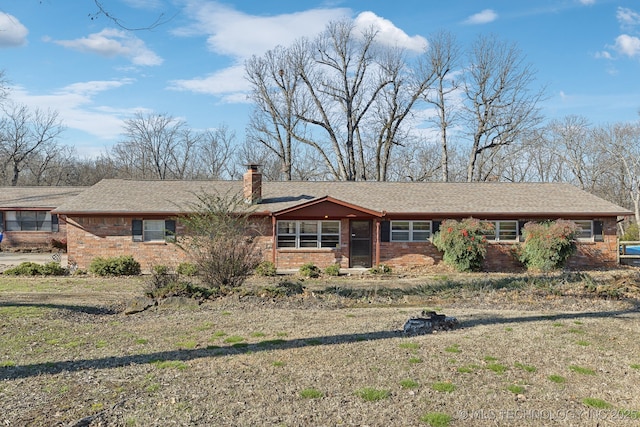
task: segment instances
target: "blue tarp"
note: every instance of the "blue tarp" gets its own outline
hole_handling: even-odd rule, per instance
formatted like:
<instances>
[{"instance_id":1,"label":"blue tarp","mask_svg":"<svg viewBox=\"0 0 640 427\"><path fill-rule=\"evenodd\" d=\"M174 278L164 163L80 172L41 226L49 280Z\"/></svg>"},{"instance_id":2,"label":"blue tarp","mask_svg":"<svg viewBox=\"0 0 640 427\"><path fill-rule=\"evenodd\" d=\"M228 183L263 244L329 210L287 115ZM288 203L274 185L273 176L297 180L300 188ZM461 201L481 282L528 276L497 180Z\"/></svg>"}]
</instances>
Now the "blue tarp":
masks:
<instances>
[{"instance_id":1,"label":"blue tarp","mask_svg":"<svg viewBox=\"0 0 640 427\"><path fill-rule=\"evenodd\" d=\"M626 249L626 254L629 255L640 255L640 246L627 246Z\"/></svg>"}]
</instances>

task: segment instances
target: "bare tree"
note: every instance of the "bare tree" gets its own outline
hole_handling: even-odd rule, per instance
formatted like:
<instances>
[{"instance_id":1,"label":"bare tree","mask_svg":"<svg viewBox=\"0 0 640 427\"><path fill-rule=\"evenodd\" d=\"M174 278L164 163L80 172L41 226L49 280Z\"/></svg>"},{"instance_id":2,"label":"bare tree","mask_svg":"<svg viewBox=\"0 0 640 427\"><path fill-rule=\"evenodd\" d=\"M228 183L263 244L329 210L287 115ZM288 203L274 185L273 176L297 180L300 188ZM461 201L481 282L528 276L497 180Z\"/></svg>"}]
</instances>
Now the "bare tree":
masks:
<instances>
[{"instance_id":1,"label":"bare tree","mask_svg":"<svg viewBox=\"0 0 640 427\"><path fill-rule=\"evenodd\" d=\"M293 66L291 59L295 54L294 50L301 45L297 45L290 48L278 47L265 53L263 57L254 56L245 63L246 77L252 86L252 99L255 103L255 107L247 133L251 141L259 142L276 155L279 159L284 180L291 180L293 146L295 142L294 132L300 133L299 125L300 119L295 110L303 109L304 99L298 96L298 89L301 82L300 78Z\"/></svg>"},{"instance_id":2,"label":"bare tree","mask_svg":"<svg viewBox=\"0 0 640 427\"><path fill-rule=\"evenodd\" d=\"M467 169L467 181L477 180L477 161L482 152L499 149L514 142L524 130L533 128L541 122L538 106L543 94L542 90L532 91L530 87L534 81L535 73L531 66L524 63L520 51L512 44L508 44L490 36L480 36L471 47L468 70L464 75L463 88L466 100L464 108L465 122L469 123L469 133L471 137L471 144Z\"/></svg>"},{"instance_id":3,"label":"bare tree","mask_svg":"<svg viewBox=\"0 0 640 427\"><path fill-rule=\"evenodd\" d=\"M636 223L640 225L640 124L617 123L613 125L599 129L594 138L599 146L611 156L619 166L620 178L622 186L619 192L627 194L632 205L635 217Z\"/></svg>"},{"instance_id":4,"label":"bare tree","mask_svg":"<svg viewBox=\"0 0 640 427\"><path fill-rule=\"evenodd\" d=\"M200 139L187 126L185 122L166 114L149 114L137 113L134 118L125 121L123 140L114 146L112 153L128 174L133 177L145 179L185 179L186 166L192 161L193 152Z\"/></svg>"},{"instance_id":5,"label":"bare tree","mask_svg":"<svg viewBox=\"0 0 640 427\"><path fill-rule=\"evenodd\" d=\"M202 177L210 179L214 179L227 178L232 176L232 167L231 163L234 155L235 133L225 125L215 129L206 131L199 136L199 143L197 147L197 155L193 157L194 165L192 177Z\"/></svg>"},{"instance_id":6,"label":"bare tree","mask_svg":"<svg viewBox=\"0 0 640 427\"><path fill-rule=\"evenodd\" d=\"M104 3L98 0L94 0L97 11L89 14L89 18L93 21L103 17L111 21L116 25L121 28L128 31L132 31L151 30L168 22L173 19L175 15L171 17L167 18L164 13L159 14L154 21L149 24L139 27L134 27L130 26L122 19L113 13L102 4Z\"/></svg>"},{"instance_id":7,"label":"bare tree","mask_svg":"<svg viewBox=\"0 0 640 427\"><path fill-rule=\"evenodd\" d=\"M63 146L56 143L45 145L42 150L30 157L26 162L26 169L29 174L29 184L36 185L56 186L63 185L69 185L69 174L73 167L73 164L76 158L76 152L74 148L70 146Z\"/></svg>"},{"instance_id":8,"label":"bare tree","mask_svg":"<svg viewBox=\"0 0 640 427\"><path fill-rule=\"evenodd\" d=\"M388 178L388 172L392 158L392 150L403 142L410 140L407 130L404 126L406 120L410 117L415 105L424 95L433 82L436 75L433 68L429 67L420 68L408 71L405 56L405 52L400 48L382 50L378 64L381 76L377 81L384 82L389 82L381 89L378 101L373 104L373 120L369 120L367 128L373 129L372 134L375 143L373 161L375 165L375 180L385 182ZM363 133L359 127L355 135L360 139ZM365 161L361 160L362 165L366 165ZM362 157L365 152L361 151Z\"/></svg>"},{"instance_id":9,"label":"bare tree","mask_svg":"<svg viewBox=\"0 0 640 427\"><path fill-rule=\"evenodd\" d=\"M434 85L425 94L425 100L434 106L436 113L435 121L440 133L440 165L441 181L445 182L449 181L449 153L448 128L453 125L457 116L454 104L449 98L459 90L459 83L453 77L459 64L460 56L460 50L454 37L451 33L443 31L435 34L430 38L430 44L425 56L425 65L435 76Z\"/></svg>"},{"instance_id":10,"label":"bare tree","mask_svg":"<svg viewBox=\"0 0 640 427\"><path fill-rule=\"evenodd\" d=\"M49 110L45 111L38 109L30 111L26 105L11 103L4 109L4 116L0 122L0 157L3 163L1 172L10 174L10 186L16 186L22 171L31 157L44 153L57 144L57 139L65 129L60 120L56 111Z\"/></svg>"},{"instance_id":11,"label":"bare tree","mask_svg":"<svg viewBox=\"0 0 640 427\"><path fill-rule=\"evenodd\" d=\"M305 89L301 95L311 101L312 109L297 112L299 119L314 128L308 136L296 134L297 139L317 149L331 173L336 179L347 180L366 179L362 163L364 147L357 138L357 134L371 106L378 98L382 90L391 82L382 78L381 73L371 72L376 69L375 42L377 33L373 29L357 34L353 22L344 20L330 23L322 34L312 44L301 43L296 51L295 66ZM327 148L318 141L325 137Z\"/></svg>"}]
</instances>

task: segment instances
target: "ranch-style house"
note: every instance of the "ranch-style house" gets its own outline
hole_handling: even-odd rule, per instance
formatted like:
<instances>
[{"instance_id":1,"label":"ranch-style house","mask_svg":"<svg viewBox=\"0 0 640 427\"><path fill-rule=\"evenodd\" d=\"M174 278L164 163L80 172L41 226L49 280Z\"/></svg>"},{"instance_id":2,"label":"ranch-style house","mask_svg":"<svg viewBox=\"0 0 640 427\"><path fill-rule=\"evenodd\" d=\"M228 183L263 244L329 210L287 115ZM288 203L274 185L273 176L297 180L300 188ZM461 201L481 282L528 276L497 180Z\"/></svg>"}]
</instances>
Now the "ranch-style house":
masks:
<instances>
[{"instance_id":1,"label":"ranch-style house","mask_svg":"<svg viewBox=\"0 0 640 427\"><path fill-rule=\"evenodd\" d=\"M443 220L473 217L494 223L495 232L488 237L490 243L484 266L485 271L511 271L519 267L510 251L520 240L524 223L531 221L564 219L573 221L581 227L577 252L569 261L569 268L614 267L618 262L617 220L633 213L566 183L507 183L353 182L264 181L256 165L251 165L241 181L187 181L106 179L65 200L53 211L66 225L69 262L86 270L93 258L132 255L146 271L155 265L174 266L187 260L186 254L176 245L173 238L185 232L179 218L196 200L196 195L205 193L242 194L260 233L258 243L264 260L272 261L279 270L294 269L309 261L322 268L337 262L343 268L367 268L382 264L397 268L419 267L427 270L440 264L443 256L430 241Z\"/></svg>"}]
</instances>

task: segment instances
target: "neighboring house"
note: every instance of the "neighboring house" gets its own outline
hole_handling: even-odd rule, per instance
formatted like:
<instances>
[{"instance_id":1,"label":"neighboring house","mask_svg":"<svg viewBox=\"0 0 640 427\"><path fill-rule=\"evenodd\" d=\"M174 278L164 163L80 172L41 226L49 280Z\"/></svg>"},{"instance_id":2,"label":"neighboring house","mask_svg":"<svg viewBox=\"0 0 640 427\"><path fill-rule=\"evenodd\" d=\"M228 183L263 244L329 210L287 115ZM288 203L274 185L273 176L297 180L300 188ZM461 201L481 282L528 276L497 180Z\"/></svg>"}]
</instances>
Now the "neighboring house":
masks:
<instances>
[{"instance_id":1,"label":"neighboring house","mask_svg":"<svg viewBox=\"0 0 640 427\"><path fill-rule=\"evenodd\" d=\"M627 210L567 184L548 183L453 183L397 182L263 182L257 167L251 166L242 181L168 181L104 180L64 203L54 211L67 221L69 262L86 269L94 257L133 255L146 270L155 265L174 266L187 259L186 254L166 236L185 233L178 218L195 199L195 195L203 193L236 194L243 192L254 219L262 231L259 244L264 259L274 262L278 269L294 269L308 261L322 267L338 262L342 268L367 267L384 264L396 267L430 267L441 263L442 255L430 241L443 220L473 217L492 222L495 226L485 262L486 271L510 271L518 267L510 251L520 239L523 226L528 221L564 219L573 220L583 229L579 237L578 253L570 259L570 266L585 268L616 266L618 254L616 228L617 217L633 214Z\"/></svg>"},{"instance_id":2,"label":"neighboring house","mask_svg":"<svg viewBox=\"0 0 640 427\"><path fill-rule=\"evenodd\" d=\"M66 240L66 225L60 221L58 215L50 213L52 210L68 199L76 196L88 187L44 187L31 186L27 187L0 187L0 230L3 234L2 248L14 250L27 249L50 249L53 244L63 244Z\"/></svg>"}]
</instances>

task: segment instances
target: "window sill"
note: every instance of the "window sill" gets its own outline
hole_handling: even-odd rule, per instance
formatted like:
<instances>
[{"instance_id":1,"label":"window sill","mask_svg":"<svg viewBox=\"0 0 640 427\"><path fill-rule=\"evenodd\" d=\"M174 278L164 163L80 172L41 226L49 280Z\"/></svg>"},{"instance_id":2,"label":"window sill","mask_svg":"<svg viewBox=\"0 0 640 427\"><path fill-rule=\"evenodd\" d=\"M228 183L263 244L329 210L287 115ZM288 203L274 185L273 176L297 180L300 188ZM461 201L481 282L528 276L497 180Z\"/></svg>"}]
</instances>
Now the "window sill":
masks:
<instances>
[{"instance_id":1,"label":"window sill","mask_svg":"<svg viewBox=\"0 0 640 427\"><path fill-rule=\"evenodd\" d=\"M165 245L169 244L165 241L148 241L144 242L139 242L142 243L145 245L152 245L150 246L157 245Z\"/></svg>"},{"instance_id":2,"label":"window sill","mask_svg":"<svg viewBox=\"0 0 640 427\"><path fill-rule=\"evenodd\" d=\"M338 247L334 248L277 248L277 251L281 253L305 252L331 252L341 249Z\"/></svg>"}]
</instances>

